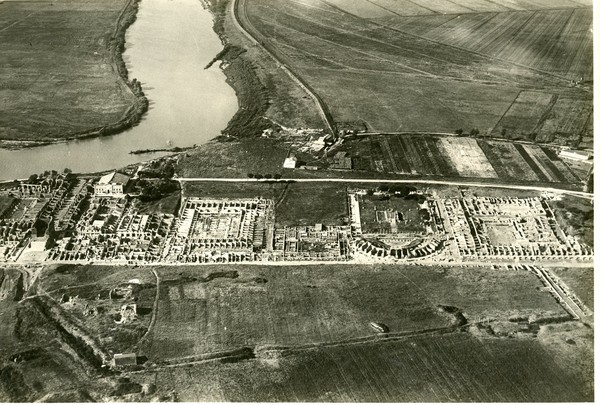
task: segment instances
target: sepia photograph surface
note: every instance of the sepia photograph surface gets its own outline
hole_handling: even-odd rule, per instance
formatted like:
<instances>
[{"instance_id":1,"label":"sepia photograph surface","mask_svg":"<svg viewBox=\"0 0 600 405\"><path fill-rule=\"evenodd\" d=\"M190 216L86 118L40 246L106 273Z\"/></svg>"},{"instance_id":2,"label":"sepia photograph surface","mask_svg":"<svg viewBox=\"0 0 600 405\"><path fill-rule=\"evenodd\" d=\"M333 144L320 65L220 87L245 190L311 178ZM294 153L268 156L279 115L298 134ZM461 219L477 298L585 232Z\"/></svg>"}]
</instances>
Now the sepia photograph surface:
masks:
<instances>
[{"instance_id":1,"label":"sepia photograph surface","mask_svg":"<svg viewBox=\"0 0 600 405\"><path fill-rule=\"evenodd\" d=\"M323 403L594 402L594 384L594 5L592 0L0 0L0 402L318 402Z\"/></svg>"}]
</instances>

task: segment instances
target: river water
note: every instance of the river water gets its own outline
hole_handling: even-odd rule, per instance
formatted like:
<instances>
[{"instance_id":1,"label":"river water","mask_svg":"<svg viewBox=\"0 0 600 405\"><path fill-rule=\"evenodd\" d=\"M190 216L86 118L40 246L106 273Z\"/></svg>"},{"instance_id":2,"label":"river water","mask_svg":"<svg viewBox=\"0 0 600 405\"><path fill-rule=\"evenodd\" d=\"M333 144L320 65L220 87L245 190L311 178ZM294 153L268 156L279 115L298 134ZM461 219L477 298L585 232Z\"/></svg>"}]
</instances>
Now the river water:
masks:
<instances>
[{"instance_id":1,"label":"river water","mask_svg":"<svg viewBox=\"0 0 600 405\"><path fill-rule=\"evenodd\" d=\"M131 78L137 78L150 102L150 108L138 126L116 135L16 150L0 149L0 179L10 180L53 169L62 171L66 166L76 172L93 172L115 168L156 157L161 154L131 155L130 150L202 144L218 135L238 109L237 99L233 90L225 81L225 76L216 64L206 71L204 67L223 47L212 27L212 14L202 7L200 0L141 0L136 22L126 32L126 50L123 56Z\"/></svg>"}]
</instances>

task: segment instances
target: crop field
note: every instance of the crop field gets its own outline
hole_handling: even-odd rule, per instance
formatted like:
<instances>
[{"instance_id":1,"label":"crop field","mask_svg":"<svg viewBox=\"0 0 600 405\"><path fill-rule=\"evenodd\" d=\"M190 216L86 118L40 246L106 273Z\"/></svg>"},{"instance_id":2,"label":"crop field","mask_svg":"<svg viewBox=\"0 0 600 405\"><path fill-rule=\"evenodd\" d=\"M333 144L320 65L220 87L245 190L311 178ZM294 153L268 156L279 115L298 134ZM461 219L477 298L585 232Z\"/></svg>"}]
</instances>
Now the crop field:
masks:
<instances>
[{"instance_id":1,"label":"crop field","mask_svg":"<svg viewBox=\"0 0 600 405\"><path fill-rule=\"evenodd\" d=\"M520 93L513 103L498 123L492 135L497 137L501 136L518 139L527 138L531 139L533 133L544 113L548 111L556 100L556 96L547 93L529 92L523 92Z\"/></svg>"},{"instance_id":2,"label":"crop field","mask_svg":"<svg viewBox=\"0 0 600 405\"><path fill-rule=\"evenodd\" d=\"M117 122L134 103L134 95L121 81L111 61L107 45L108 40L113 33L117 19L126 2L125 0L108 0L104 1L82 0L75 2L65 0L32 2L26 1L6 1L1 4L0 25L0 52L2 59L0 66L0 81L3 85L0 91L0 139L35 140L66 137L75 133Z\"/></svg>"},{"instance_id":3,"label":"crop field","mask_svg":"<svg viewBox=\"0 0 600 405\"><path fill-rule=\"evenodd\" d=\"M341 342L372 335L368 322L373 321L383 322L394 332L407 332L452 325L455 318L437 309L438 304L458 307L468 319L475 320L491 317L506 319L512 316L555 316L564 312L549 293L537 289L541 284L533 274L523 271L518 272L485 268L463 268L354 265L285 266L218 266L157 268L162 283L156 322L148 342L140 350L153 361L176 361L213 352L265 345L298 345Z\"/></svg>"},{"instance_id":4,"label":"crop field","mask_svg":"<svg viewBox=\"0 0 600 405\"><path fill-rule=\"evenodd\" d=\"M552 149L535 145L524 145L501 141L479 140L463 137L441 137L425 135L380 135L364 137L346 142L342 148L352 156L355 170L365 171L453 177L492 178L521 182L545 182L576 183L580 180L573 172L556 154Z\"/></svg>"},{"instance_id":5,"label":"crop field","mask_svg":"<svg viewBox=\"0 0 600 405\"><path fill-rule=\"evenodd\" d=\"M563 144L575 141L580 138L585 142L587 128L585 126L593 121L592 116L592 103L587 100L581 100L563 97L559 97L552 107L542 125L537 131L536 141L549 143L556 141ZM590 147L590 145L580 144L583 147Z\"/></svg>"},{"instance_id":6,"label":"crop field","mask_svg":"<svg viewBox=\"0 0 600 405\"><path fill-rule=\"evenodd\" d=\"M477 339L467 333L455 334L409 338L393 342L383 342L306 350L270 360L258 359L230 364L205 364L194 367L172 368L135 376L139 381L156 381L161 391L176 390L180 401L285 402L467 402L592 401L594 390L582 382L582 376L593 371L588 367L573 373L565 364L571 359L569 355L552 353L535 340L521 339Z\"/></svg>"},{"instance_id":7,"label":"crop field","mask_svg":"<svg viewBox=\"0 0 600 405\"><path fill-rule=\"evenodd\" d=\"M549 112L554 101L561 98L574 99L587 106L591 105L590 79L591 75L591 2L566 0L502 2L483 0L473 2L420 0L416 1L364 0L348 2L339 0L278 2L242 0L238 10L242 24L285 64L307 82L324 101L336 122L364 122L369 130L382 132L421 131L441 132L477 128L481 134L501 133L504 123L506 137L526 136L535 132L545 139L552 138L556 142L578 143L582 135L581 131L568 140L561 132L563 127L583 128L589 120L584 107L571 112L560 105L554 114ZM582 78L583 82L576 86L570 81ZM545 119L553 119L542 132ZM526 93L515 102L521 92Z\"/></svg>"},{"instance_id":8,"label":"crop field","mask_svg":"<svg viewBox=\"0 0 600 405\"><path fill-rule=\"evenodd\" d=\"M461 18L450 18L436 26L430 26L426 29L418 28L413 33L431 40L526 66L574 80L583 76L585 80L590 80L592 75L592 63L591 52L592 36L590 30L592 21L591 1L588 7L565 5L562 9L514 12L505 12L478 14L477 13L461 15ZM417 21L405 27L402 22L411 18L390 19L394 28L409 32L420 25ZM544 2L559 8L556 2Z\"/></svg>"}]
</instances>

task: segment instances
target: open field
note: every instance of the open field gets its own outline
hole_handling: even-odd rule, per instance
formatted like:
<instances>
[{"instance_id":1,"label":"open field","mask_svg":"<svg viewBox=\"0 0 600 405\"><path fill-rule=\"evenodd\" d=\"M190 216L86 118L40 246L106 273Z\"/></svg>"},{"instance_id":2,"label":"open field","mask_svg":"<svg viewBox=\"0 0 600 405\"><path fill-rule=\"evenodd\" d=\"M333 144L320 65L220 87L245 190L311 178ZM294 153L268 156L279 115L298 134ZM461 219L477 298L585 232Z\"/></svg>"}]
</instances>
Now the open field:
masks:
<instances>
[{"instance_id":1,"label":"open field","mask_svg":"<svg viewBox=\"0 0 600 405\"><path fill-rule=\"evenodd\" d=\"M283 164L291 149L282 142L269 139L251 139L238 142L212 142L180 155L178 163L178 173L180 177L247 177L248 173L264 175L282 174L284 178L294 170L282 168ZM300 153L296 153L297 159L313 160L315 159Z\"/></svg>"},{"instance_id":2,"label":"open field","mask_svg":"<svg viewBox=\"0 0 600 405\"><path fill-rule=\"evenodd\" d=\"M365 171L453 177L502 179L506 181L521 182L578 183L579 179L563 162L551 148L534 145L522 145L501 141L479 140L463 137L441 137L426 135L378 135L359 138L345 142L340 149L348 152L353 158L354 168L358 171Z\"/></svg>"},{"instance_id":3,"label":"open field","mask_svg":"<svg viewBox=\"0 0 600 405\"><path fill-rule=\"evenodd\" d=\"M591 266L590 268L559 268L551 270L581 299L581 301L593 311L594 309L594 270Z\"/></svg>"},{"instance_id":4,"label":"open field","mask_svg":"<svg viewBox=\"0 0 600 405\"><path fill-rule=\"evenodd\" d=\"M118 17L128 1L122 0L110 0L99 2L90 0L70 1L60 1L23 2L3 1L0 19L0 52L3 56L0 66L0 80L3 84L0 94L0 140L42 141L76 136L91 130L114 124L126 118L136 103L136 97L120 77L117 68L117 62L109 49L109 42L114 35Z\"/></svg>"},{"instance_id":5,"label":"open field","mask_svg":"<svg viewBox=\"0 0 600 405\"><path fill-rule=\"evenodd\" d=\"M509 0L501 2L490 0L366 0L356 0L350 3L339 0L326 0L327 3L334 5L346 11L360 16L364 18L375 18L383 16L411 16L443 14L450 18L457 14L484 13L531 10L537 10L567 8L573 8L591 6L591 0L556 0L550 1L528 0Z\"/></svg>"},{"instance_id":6,"label":"open field","mask_svg":"<svg viewBox=\"0 0 600 405\"><path fill-rule=\"evenodd\" d=\"M310 343L330 343L372 335L368 321L384 322L392 332L406 332L452 325L456 321L453 316L438 310L438 304L459 308L467 319L476 320L491 318L507 319L514 316L564 316L563 310L548 293L537 289L541 284L533 274L523 271L518 272L485 268L472 268L348 265L266 267L266 266L157 267L162 282L156 322L148 342L141 350L152 361L179 361L183 358L242 347L268 345L300 345Z\"/></svg>"},{"instance_id":7,"label":"open field","mask_svg":"<svg viewBox=\"0 0 600 405\"><path fill-rule=\"evenodd\" d=\"M347 222L348 217L347 198L347 191L345 185L336 183L330 184L292 183L287 185L286 190L281 198L277 203L275 211L276 224L279 226L288 225L286 226L312 225L319 223L326 225L341 225Z\"/></svg>"},{"instance_id":8,"label":"open field","mask_svg":"<svg viewBox=\"0 0 600 405\"><path fill-rule=\"evenodd\" d=\"M262 182L250 183L194 182L195 183L187 182L183 184L183 196L188 197L213 198L229 198L233 199L240 198L254 198L259 197L276 200L280 198L286 187L285 183L268 183Z\"/></svg>"},{"instance_id":9,"label":"open field","mask_svg":"<svg viewBox=\"0 0 600 405\"><path fill-rule=\"evenodd\" d=\"M558 342L554 345L567 346L567 353L550 354L544 345L529 339L477 339L467 333L410 338L394 342L385 342L307 350L271 360L258 359L230 364L205 364L197 366L162 370L132 377L137 381L156 381L160 391L175 390L182 401L227 401L294 402L298 401L317 402L442 402L569 401L592 401L594 391L582 378L592 371L591 366L572 372L568 363L579 348Z\"/></svg>"},{"instance_id":10,"label":"open field","mask_svg":"<svg viewBox=\"0 0 600 405\"><path fill-rule=\"evenodd\" d=\"M517 99L522 91L542 94L554 101L563 97L591 106L591 94L588 88L591 69L591 4L561 0L550 2L518 1L506 5L485 0L471 3L443 1L393 2L386 0L349 2L300 0L291 2L276 2L241 0L239 6L241 23L284 63L306 81L327 104L336 122L362 121L373 131L426 131L451 132L459 128L476 128L484 135L502 131L501 119L505 116L506 137L528 138L536 131L544 139L577 144L583 134L581 130L568 141L561 133L563 127L579 128L586 124L589 115L585 108L563 114L547 112L552 106L527 97ZM411 14L431 14L408 17L396 14L393 8L401 8ZM584 84L574 87L571 82L584 76ZM545 119L553 119L552 123L544 125Z\"/></svg>"}]
</instances>

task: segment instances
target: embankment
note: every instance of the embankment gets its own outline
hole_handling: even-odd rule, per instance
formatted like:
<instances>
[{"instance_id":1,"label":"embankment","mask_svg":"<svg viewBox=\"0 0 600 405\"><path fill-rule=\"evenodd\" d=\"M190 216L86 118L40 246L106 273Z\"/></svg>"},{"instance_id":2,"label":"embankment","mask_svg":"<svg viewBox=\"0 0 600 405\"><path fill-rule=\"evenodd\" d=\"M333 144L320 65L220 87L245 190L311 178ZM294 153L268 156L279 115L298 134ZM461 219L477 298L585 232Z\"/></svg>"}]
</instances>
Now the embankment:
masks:
<instances>
[{"instance_id":1,"label":"embankment","mask_svg":"<svg viewBox=\"0 0 600 405\"><path fill-rule=\"evenodd\" d=\"M206 3L213 16L214 21L213 28L223 43L224 49L209 63L208 67L219 60L227 82L234 90L238 99L238 105L239 109L222 132L222 136L217 139L226 140L230 137L237 138L257 136L265 129L273 126L272 122L264 117L270 103L268 89L261 81L256 72L258 68L246 54L246 49L232 43L225 32L224 23L230 0L210 0Z\"/></svg>"}]
</instances>

